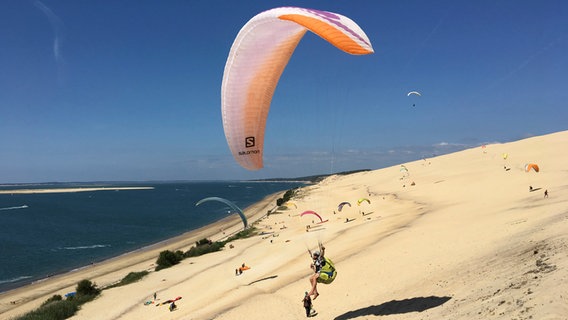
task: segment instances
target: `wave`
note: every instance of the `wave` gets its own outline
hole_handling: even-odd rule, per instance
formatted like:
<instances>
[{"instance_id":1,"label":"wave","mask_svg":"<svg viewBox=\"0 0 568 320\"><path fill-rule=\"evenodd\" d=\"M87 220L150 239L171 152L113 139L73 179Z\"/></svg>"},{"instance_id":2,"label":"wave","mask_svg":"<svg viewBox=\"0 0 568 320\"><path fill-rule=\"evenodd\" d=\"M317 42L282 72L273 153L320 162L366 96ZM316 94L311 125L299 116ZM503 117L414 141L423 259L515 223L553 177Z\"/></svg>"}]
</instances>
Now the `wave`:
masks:
<instances>
[{"instance_id":1,"label":"wave","mask_svg":"<svg viewBox=\"0 0 568 320\"><path fill-rule=\"evenodd\" d=\"M100 244L95 244L97 245L83 246L68 247L64 247L61 249L70 250L79 250L92 249L109 247L112 245Z\"/></svg>"},{"instance_id":2,"label":"wave","mask_svg":"<svg viewBox=\"0 0 568 320\"><path fill-rule=\"evenodd\" d=\"M9 210L24 209L29 207L26 205L21 205L23 206L18 206L10 207L0 208L0 211L7 210Z\"/></svg>"},{"instance_id":3,"label":"wave","mask_svg":"<svg viewBox=\"0 0 568 320\"><path fill-rule=\"evenodd\" d=\"M11 278L13 279L0 280L0 284L11 283L12 283L27 279L32 278L32 276L19 276L21 277Z\"/></svg>"}]
</instances>

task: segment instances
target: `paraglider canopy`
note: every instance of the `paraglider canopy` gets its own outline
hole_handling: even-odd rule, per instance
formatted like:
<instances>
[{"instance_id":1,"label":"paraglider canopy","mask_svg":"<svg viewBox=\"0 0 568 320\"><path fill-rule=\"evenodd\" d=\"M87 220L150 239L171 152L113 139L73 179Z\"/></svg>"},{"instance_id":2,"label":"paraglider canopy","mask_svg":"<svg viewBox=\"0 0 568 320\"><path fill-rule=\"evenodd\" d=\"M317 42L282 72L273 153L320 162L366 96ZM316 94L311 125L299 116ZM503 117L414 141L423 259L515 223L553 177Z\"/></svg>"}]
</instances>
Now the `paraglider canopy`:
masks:
<instances>
[{"instance_id":1,"label":"paraglider canopy","mask_svg":"<svg viewBox=\"0 0 568 320\"><path fill-rule=\"evenodd\" d=\"M295 207L293 208L297 208L297 206L294 202L290 201L289 201L285 203L284 202L284 206L288 207L293 206Z\"/></svg>"},{"instance_id":2,"label":"paraglider canopy","mask_svg":"<svg viewBox=\"0 0 568 320\"><path fill-rule=\"evenodd\" d=\"M319 223L323 223L324 222L328 220L326 220L324 221L321 216L314 211L308 210L309 211L305 211L299 216L310 215L314 215L320 219Z\"/></svg>"},{"instance_id":3,"label":"paraglider canopy","mask_svg":"<svg viewBox=\"0 0 568 320\"><path fill-rule=\"evenodd\" d=\"M304 35L309 30L323 38L342 51L355 55L362 55L374 53L370 41L361 28L352 20L339 14L317 10L294 7L283 7L265 11L255 16L244 25L234 41L225 65L221 91L221 104L223 125L226 139L235 160L243 167L249 170L257 170L263 168L264 131L272 97L280 77L296 47Z\"/></svg>"},{"instance_id":4,"label":"paraglider canopy","mask_svg":"<svg viewBox=\"0 0 568 320\"><path fill-rule=\"evenodd\" d=\"M232 202L226 199L218 197L209 197L201 200L196 203L196 207L205 202L212 201L217 201L225 204L234 210L239 215L243 222L245 230L248 227L248 223L246 217L241 209Z\"/></svg>"},{"instance_id":5,"label":"paraglider canopy","mask_svg":"<svg viewBox=\"0 0 568 320\"><path fill-rule=\"evenodd\" d=\"M361 203L366 201L369 205L371 203L369 199L365 198L362 198L358 200L358 205L361 205Z\"/></svg>"},{"instance_id":6,"label":"paraglider canopy","mask_svg":"<svg viewBox=\"0 0 568 320\"><path fill-rule=\"evenodd\" d=\"M418 92L416 91L412 91L407 93L407 97L414 96L420 97L422 95ZM417 104L413 103L413 107Z\"/></svg>"},{"instance_id":7,"label":"paraglider canopy","mask_svg":"<svg viewBox=\"0 0 568 320\"><path fill-rule=\"evenodd\" d=\"M341 202L338 206L338 211L341 212L343 208L343 206L348 205L350 208L351 206L352 205L348 202Z\"/></svg>"},{"instance_id":8,"label":"paraglider canopy","mask_svg":"<svg viewBox=\"0 0 568 320\"><path fill-rule=\"evenodd\" d=\"M538 165L533 163L530 163L525 165L525 172L529 172L531 169L535 171L535 172L539 172L539 167Z\"/></svg>"}]
</instances>

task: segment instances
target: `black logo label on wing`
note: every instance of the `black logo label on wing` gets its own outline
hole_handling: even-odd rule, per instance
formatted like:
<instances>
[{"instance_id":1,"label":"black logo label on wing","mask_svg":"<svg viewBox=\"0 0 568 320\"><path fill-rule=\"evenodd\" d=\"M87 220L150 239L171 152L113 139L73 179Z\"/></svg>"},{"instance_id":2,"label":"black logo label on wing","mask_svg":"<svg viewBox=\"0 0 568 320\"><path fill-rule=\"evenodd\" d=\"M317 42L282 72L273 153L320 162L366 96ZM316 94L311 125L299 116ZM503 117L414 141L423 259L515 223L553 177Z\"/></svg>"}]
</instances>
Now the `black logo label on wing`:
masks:
<instances>
[{"instance_id":1,"label":"black logo label on wing","mask_svg":"<svg viewBox=\"0 0 568 320\"><path fill-rule=\"evenodd\" d=\"M255 136L245 137L245 147L247 148L251 148L256 146L255 140ZM260 154L260 150L256 149L252 149L254 150L239 151L238 154L242 156L257 154Z\"/></svg>"},{"instance_id":2,"label":"black logo label on wing","mask_svg":"<svg viewBox=\"0 0 568 320\"><path fill-rule=\"evenodd\" d=\"M245 146L246 148L250 148L255 146L255 137L253 136L249 136L251 137L246 137L245 140Z\"/></svg>"}]
</instances>

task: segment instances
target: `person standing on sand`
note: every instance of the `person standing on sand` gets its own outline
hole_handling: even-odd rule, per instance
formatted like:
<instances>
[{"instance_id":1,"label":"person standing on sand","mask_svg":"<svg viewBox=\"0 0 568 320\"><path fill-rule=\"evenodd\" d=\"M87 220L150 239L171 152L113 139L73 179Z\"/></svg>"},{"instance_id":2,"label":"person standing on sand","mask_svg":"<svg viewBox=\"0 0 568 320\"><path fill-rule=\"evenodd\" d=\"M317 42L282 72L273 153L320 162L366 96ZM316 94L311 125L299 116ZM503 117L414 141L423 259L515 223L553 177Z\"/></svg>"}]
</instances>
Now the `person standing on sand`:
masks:
<instances>
[{"instance_id":1,"label":"person standing on sand","mask_svg":"<svg viewBox=\"0 0 568 320\"><path fill-rule=\"evenodd\" d=\"M310 313L312 308L312 301L310 296L306 290L303 300L303 305L306 311L306 316L309 317L310 317Z\"/></svg>"},{"instance_id":2,"label":"person standing on sand","mask_svg":"<svg viewBox=\"0 0 568 320\"><path fill-rule=\"evenodd\" d=\"M544 192L544 198L548 198L548 191L547 188Z\"/></svg>"}]
</instances>

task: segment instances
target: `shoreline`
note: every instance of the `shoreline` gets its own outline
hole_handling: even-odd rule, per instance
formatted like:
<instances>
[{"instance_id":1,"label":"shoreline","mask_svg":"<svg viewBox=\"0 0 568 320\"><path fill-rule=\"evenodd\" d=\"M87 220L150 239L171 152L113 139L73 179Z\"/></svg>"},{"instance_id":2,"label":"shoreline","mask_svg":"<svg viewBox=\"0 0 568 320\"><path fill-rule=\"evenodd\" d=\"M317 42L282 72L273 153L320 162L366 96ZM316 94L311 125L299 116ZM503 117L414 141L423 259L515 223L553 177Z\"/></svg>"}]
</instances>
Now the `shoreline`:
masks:
<instances>
[{"instance_id":1,"label":"shoreline","mask_svg":"<svg viewBox=\"0 0 568 320\"><path fill-rule=\"evenodd\" d=\"M155 262L159 256L160 252L166 250L175 251L179 250L186 251L194 245L196 241L207 238L213 241L219 241L242 230L242 220L236 215L231 215L204 226L141 248L90 264L34 281L0 293L0 315L10 317L20 315L35 309L42 303L54 294L64 295L65 293L75 291L75 287L80 280L87 279L96 284L101 289L119 281L130 272L146 270L154 273ZM276 200L287 191L283 190L267 196L243 210L251 225L266 216L268 211L276 207ZM88 188L98 190L87 190L89 191L112 190L117 188ZM65 192L79 192L72 188L67 188ZM133 187L133 189L145 189L154 187Z\"/></svg>"},{"instance_id":2,"label":"shoreline","mask_svg":"<svg viewBox=\"0 0 568 320\"><path fill-rule=\"evenodd\" d=\"M134 190L151 190L155 187L87 187L85 188L55 188L33 189L18 189L4 190L0 190L0 194L23 194L56 193L66 193L83 192L106 191Z\"/></svg>"},{"instance_id":3,"label":"shoreline","mask_svg":"<svg viewBox=\"0 0 568 320\"><path fill-rule=\"evenodd\" d=\"M294 207L274 211L276 193L245 209L246 214L259 231L258 236L237 240L225 250L183 260L177 266L150 273L138 282L106 290L96 299L82 306L73 319L129 320L134 319L176 320L187 319L266 319L299 320L307 317L301 301L306 291L313 290L308 279L313 272L309 266L312 260L307 251L317 250L319 244L325 244L325 254L337 268L337 277L332 284L317 285L319 297L313 303L321 319L381 319L385 316L410 320L429 319L564 319L568 311L568 289L560 285L568 276L568 228L566 170L568 131L502 144L494 144L428 159L404 163L413 178L401 173L398 165L372 171L346 175L332 175L316 184L301 188L293 197ZM196 240L208 237L212 240L221 239L243 228L237 214L232 218L182 236L179 242L157 246L31 286L0 296L0 317L9 319L36 308L53 295L73 291L78 281L88 279L102 287L120 280L129 272L153 269L159 249L187 249ZM170 312L163 302L183 296L174 313ZM526 172L522 167L529 161L538 163L541 172ZM307 210L318 212L319 216L301 216ZM337 205L344 202L352 203L339 211ZM242 274L237 271L244 264L249 267ZM17 305L9 305L10 299L19 298ZM541 192L526 190L535 185ZM362 197L370 201L357 204ZM502 153L510 154L503 160Z\"/></svg>"}]
</instances>

